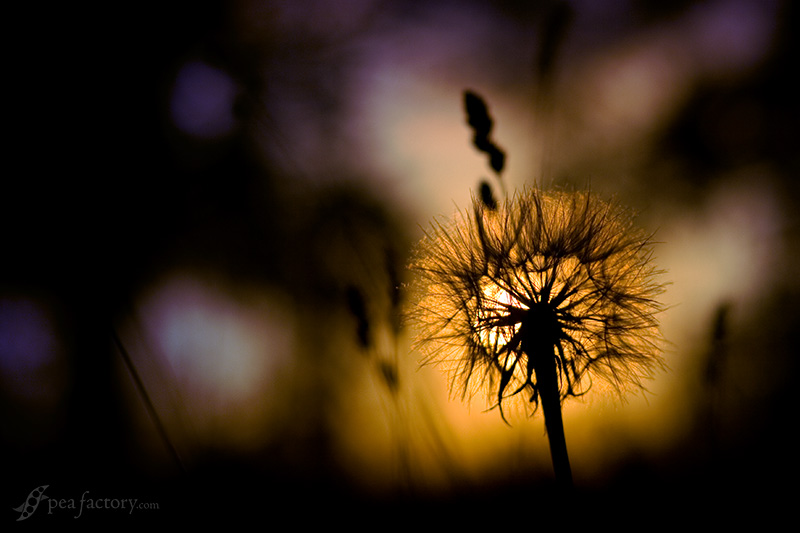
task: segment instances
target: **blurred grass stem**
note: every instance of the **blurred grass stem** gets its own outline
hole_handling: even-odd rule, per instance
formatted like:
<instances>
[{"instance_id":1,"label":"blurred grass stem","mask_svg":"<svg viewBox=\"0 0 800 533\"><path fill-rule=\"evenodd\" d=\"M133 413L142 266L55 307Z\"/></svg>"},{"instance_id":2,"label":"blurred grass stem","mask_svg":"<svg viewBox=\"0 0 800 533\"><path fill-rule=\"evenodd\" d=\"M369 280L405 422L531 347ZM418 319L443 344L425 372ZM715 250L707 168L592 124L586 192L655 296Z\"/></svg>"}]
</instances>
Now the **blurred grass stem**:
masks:
<instances>
[{"instance_id":1,"label":"blurred grass stem","mask_svg":"<svg viewBox=\"0 0 800 533\"><path fill-rule=\"evenodd\" d=\"M181 473L185 473L185 469L183 463L177 450L170 439L165 427L159 416L155 407L133 362L129 354L116 331L112 327L111 334L112 338L129 373L150 417L153 422L158 433L168 452L175 462Z\"/></svg>"}]
</instances>

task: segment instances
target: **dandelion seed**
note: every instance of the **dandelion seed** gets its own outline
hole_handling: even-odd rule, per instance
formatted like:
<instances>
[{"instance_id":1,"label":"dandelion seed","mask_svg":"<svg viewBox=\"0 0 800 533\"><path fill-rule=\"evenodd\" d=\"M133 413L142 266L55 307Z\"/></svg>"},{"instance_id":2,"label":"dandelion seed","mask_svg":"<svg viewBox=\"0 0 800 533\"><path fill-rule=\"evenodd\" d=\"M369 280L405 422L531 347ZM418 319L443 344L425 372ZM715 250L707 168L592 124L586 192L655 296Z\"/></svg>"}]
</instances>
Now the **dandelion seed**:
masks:
<instances>
[{"instance_id":1,"label":"dandelion seed","mask_svg":"<svg viewBox=\"0 0 800 533\"><path fill-rule=\"evenodd\" d=\"M571 479L564 441L560 407L565 398L585 395L596 378L605 381L621 393L631 388L638 388L664 364L659 349L660 336L656 314L662 309L657 299L664 289L652 260L652 243L648 236L634 226L629 212L588 192L560 192L526 189L491 209L478 198L473 198L473 210L460 213L454 220L434 223L415 251L410 268L418 274L412 290L413 306L409 316L419 332L416 345L423 355L423 362L442 365L451 377L451 390L467 400L482 391L491 408L497 408L505 420L505 406L510 402L533 415L541 402L557 475Z\"/></svg>"}]
</instances>

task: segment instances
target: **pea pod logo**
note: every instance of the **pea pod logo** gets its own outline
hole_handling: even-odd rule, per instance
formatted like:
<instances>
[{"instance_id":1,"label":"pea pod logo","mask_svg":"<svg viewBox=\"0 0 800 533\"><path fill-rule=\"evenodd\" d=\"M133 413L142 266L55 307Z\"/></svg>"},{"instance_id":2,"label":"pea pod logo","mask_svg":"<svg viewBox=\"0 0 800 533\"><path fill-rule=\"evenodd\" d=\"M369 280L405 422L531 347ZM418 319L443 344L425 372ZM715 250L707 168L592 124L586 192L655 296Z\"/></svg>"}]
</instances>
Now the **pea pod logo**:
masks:
<instances>
[{"instance_id":1,"label":"pea pod logo","mask_svg":"<svg viewBox=\"0 0 800 533\"><path fill-rule=\"evenodd\" d=\"M17 521L25 520L33 514L41 501L48 498L48 496L44 495L44 492L50 485L43 485L31 491L31 492L23 503L19 507L12 509L21 513Z\"/></svg>"}]
</instances>

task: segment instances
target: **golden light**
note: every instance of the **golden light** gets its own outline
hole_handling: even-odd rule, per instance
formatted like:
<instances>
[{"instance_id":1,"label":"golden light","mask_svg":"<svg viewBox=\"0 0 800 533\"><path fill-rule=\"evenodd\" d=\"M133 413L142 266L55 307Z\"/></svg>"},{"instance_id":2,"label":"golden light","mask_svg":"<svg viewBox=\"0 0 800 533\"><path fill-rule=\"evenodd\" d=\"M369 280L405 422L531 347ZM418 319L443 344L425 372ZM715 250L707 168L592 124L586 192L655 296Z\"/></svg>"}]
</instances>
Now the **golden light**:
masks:
<instances>
[{"instance_id":1,"label":"golden light","mask_svg":"<svg viewBox=\"0 0 800 533\"><path fill-rule=\"evenodd\" d=\"M515 309L523 310L523 304L514 298L512 294L499 286L487 276L482 279L482 297L477 309L475 327L482 344L489 349L495 349L507 345L518 329L518 323L505 323L504 319ZM510 364L507 358L506 365Z\"/></svg>"}]
</instances>

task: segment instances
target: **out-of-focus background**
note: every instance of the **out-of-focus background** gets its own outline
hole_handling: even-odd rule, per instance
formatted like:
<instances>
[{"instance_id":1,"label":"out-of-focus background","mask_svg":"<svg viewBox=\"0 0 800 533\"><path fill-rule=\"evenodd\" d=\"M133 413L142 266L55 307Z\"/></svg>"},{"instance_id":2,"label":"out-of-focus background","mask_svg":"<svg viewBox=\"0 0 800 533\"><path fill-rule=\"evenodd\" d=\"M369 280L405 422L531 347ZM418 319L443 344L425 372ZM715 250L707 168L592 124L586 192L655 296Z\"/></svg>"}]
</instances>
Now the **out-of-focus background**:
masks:
<instances>
[{"instance_id":1,"label":"out-of-focus background","mask_svg":"<svg viewBox=\"0 0 800 533\"><path fill-rule=\"evenodd\" d=\"M797 283L797 6L789 1L555 1L235 0L224 2L141 2L101 8L20 8L9 13L8 24L21 30L7 46L7 161L0 191L2 240L0 291L0 421L4 522L18 519L16 508L36 486L49 484L49 498L79 498L82 492L159 502L159 510L135 515L155 522L228 523L244 518L342 521L367 517L377 527L426 512L504 517L514 509L546 518L558 503L541 416L507 425L478 401L468 405L449 397L446 379L434 368L419 368L400 315L409 249L432 219L466 207L482 179L497 182L484 156L473 148L461 97L467 88L485 97L494 121L493 139L508 154L502 180L509 191L530 185L590 187L639 211L639 223L656 235L656 262L668 272L662 320L668 370L648 384L649 393L620 401L601 390L565 405L565 429L577 490L569 502L573 517L603 509L607 520L657 520L695 510L723 521L745 511L764 521L781 511L797 472L796 399L790 394L796 362ZM54 517L41 511L29 519L43 524ZM121 525L137 517L103 514Z\"/></svg>"}]
</instances>

